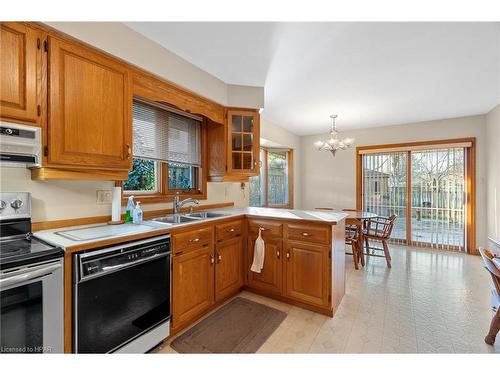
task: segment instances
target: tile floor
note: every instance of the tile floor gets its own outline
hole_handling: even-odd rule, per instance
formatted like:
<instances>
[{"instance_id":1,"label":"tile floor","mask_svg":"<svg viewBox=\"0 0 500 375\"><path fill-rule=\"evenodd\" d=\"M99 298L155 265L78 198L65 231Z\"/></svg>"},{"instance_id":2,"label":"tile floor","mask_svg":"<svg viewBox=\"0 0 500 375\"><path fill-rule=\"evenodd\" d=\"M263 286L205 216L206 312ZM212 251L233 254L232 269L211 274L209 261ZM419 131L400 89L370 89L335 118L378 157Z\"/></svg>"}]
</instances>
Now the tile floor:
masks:
<instances>
[{"instance_id":1,"label":"tile floor","mask_svg":"<svg viewBox=\"0 0 500 375\"><path fill-rule=\"evenodd\" d=\"M391 245L393 269L386 269L385 259L370 257L366 269L354 270L351 256L347 258L346 294L335 316L331 318L247 292L241 292L241 296L287 312L287 318L259 350L258 353L500 353L500 338L493 347L484 343L484 337L487 332L493 314L489 306L489 290L490 276L483 267L479 257L457 253ZM175 353L169 345L169 340L154 351L158 353Z\"/></svg>"}]
</instances>

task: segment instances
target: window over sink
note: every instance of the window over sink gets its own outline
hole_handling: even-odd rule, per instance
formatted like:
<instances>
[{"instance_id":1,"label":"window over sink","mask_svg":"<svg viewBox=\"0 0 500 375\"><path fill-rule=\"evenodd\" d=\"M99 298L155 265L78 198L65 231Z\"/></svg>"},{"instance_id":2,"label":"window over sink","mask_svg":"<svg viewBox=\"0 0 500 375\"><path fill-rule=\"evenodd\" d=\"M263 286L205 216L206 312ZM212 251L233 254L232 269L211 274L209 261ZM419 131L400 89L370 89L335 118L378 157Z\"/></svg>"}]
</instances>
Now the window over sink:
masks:
<instances>
[{"instance_id":1,"label":"window over sink","mask_svg":"<svg viewBox=\"0 0 500 375\"><path fill-rule=\"evenodd\" d=\"M122 186L124 199L130 195L135 195L142 203L164 201L173 196L176 192L180 192L182 197L195 197L199 199L206 199L206 180L204 168L203 143L205 139L204 119L158 103L145 100L141 98L135 98L133 102L133 165L127 180L116 184Z\"/></svg>"}]
</instances>

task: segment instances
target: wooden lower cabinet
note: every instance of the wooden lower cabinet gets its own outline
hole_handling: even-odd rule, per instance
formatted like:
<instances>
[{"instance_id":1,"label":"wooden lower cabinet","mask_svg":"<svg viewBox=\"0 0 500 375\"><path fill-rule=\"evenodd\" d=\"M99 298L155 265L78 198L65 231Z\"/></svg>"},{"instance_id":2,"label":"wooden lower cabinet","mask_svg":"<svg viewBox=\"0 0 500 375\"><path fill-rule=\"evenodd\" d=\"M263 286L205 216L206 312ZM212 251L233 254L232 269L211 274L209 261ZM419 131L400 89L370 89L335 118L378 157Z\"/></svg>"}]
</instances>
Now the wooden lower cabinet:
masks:
<instances>
[{"instance_id":1,"label":"wooden lower cabinet","mask_svg":"<svg viewBox=\"0 0 500 375\"><path fill-rule=\"evenodd\" d=\"M310 244L290 241L285 241L285 262L284 260L285 278L284 295L297 301L320 306L328 306L331 300L329 284L330 280L329 275L329 248Z\"/></svg>"},{"instance_id":2,"label":"wooden lower cabinet","mask_svg":"<svg viewBox=\"0 0 500 375\"><path fill-rule=\"evenodd\" d=\"M273 294L282 294L282 239L264 239L265 243L265 249L264 266L260 273L255 273L250 270L253 261L254 249L256 237L248 238L247 264L248 280L247 282L249 287Z\"/></svg>"},{"instance_id":3,"label":"wooden lower cabinet","mask_svg":"<svg viewBox=\"0 0 500 375\"><path fill-rule=\"evenodd\" d=\"M173 329L183 326L200 316L214 304L214 273L215 263L213 253L213 247L205 247L173 257L172 284L172 325Z\"/></svg>"},{"instance_id":4,"label":"wooden lower cabinet","mask_svg":"<svg viewBox=\"0 0 500 375\"><path fill-rule=\"evenodd\" d=\"M215 298L217 302L222 300L238 292L243 285L243 259L242 254L243 250L242 237L237 237L221 242L216 245L216 252L215 257L216 261L215 272Z\"/></svg>"}]
</instances>

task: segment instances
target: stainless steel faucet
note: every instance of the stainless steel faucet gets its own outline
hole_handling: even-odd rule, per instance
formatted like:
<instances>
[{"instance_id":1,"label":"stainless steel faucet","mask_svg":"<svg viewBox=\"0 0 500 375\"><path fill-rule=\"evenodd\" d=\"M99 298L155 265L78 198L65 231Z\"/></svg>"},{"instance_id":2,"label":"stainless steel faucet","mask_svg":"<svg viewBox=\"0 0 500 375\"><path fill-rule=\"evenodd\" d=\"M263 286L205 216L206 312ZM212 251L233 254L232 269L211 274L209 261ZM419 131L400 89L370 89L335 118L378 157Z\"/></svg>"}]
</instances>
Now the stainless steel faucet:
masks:
<instances>
[{"instance_id":1,"label":"stainless steel faucet","mask_svg":"<svg viewBox=\"0 0 500 375\"><path fill-rule=\"evenodd\" d=\"M176 214L180 213L181 208L185 205L192 202L193 206L191 208L191 210L194 205L196 205L200 204L198 200L193 198L187 198L181 201L180 200L180 196L179 192L177 192L174 197L173 202L173 213Z\"/></svg>"}]
</instances>

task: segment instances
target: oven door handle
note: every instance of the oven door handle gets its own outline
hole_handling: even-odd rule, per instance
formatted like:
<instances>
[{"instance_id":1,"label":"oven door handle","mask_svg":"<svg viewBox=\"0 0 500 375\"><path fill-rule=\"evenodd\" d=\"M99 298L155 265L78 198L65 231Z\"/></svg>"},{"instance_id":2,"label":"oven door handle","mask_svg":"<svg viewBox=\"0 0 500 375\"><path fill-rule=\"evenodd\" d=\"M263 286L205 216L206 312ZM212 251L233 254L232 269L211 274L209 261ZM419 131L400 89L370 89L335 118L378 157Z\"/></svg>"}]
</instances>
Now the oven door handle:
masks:
<instances>
[{"instance_id":1,"label":"oven door handle","mask_svg":"<svg viewBox=\"0 0 500 375\"><path fill-rule=\"evenodd\" d=\"M20 275L13 276L5 278L0 280L0 288L5 288L28 281L52 274L55 271L60 268L61 268L61 264L55 264L43 268L27 272Z\"/></svg>"}]
</instances>

